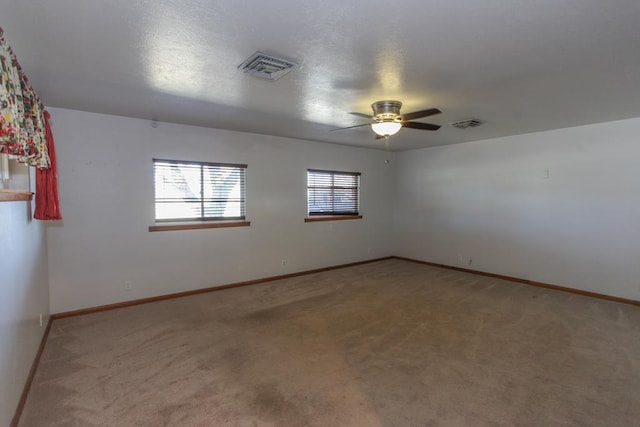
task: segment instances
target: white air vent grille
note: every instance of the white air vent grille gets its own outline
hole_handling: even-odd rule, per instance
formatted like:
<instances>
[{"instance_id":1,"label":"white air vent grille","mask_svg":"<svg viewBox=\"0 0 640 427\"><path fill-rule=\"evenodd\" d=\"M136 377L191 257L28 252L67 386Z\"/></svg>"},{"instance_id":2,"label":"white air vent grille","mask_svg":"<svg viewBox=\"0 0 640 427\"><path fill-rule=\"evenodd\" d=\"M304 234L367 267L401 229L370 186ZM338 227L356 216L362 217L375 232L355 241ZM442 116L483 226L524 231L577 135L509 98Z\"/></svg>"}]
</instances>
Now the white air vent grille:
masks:
<instances>
[{"instance_id":1,"label":"white air vent grille","mask_svg":"<svg viewBox=\"0 0 640 427\"><path fill-rule=\"evenodd\" d=\"M484 123L481 120L477 119L469 119L467 120L460 121L452 123L451 122L451 126L461 129L464 129L472 127L477 127Z\"/></svg>"},{"instance_id":2,"label":"white air vent grille","mask_svg":"<svg viewBox=\"0 0 640 427\"><path fill-rule=\"evenodd\" d=\"M260 52L256 52L244 62L237 67L244 72L263 79L277 80L292 70L293 68L299 65L289 60L275 57Z\"/></svg>"}]
</instances>

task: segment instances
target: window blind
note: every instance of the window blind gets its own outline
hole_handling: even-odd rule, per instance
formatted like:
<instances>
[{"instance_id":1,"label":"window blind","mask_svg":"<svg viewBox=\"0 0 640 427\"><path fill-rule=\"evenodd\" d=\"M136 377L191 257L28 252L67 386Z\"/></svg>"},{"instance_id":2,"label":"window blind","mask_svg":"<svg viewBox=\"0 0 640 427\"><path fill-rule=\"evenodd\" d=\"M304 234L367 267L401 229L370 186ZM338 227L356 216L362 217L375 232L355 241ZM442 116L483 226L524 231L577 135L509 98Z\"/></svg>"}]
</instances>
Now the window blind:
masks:
<instances>
[{"instance_id":1,"label":"window blind","mask_svg":"<svg viewBox=\"0 0 640 427\"><path fill-rule=\"evenodd\" d=\"M244 220L246 213L245 180L246 165L165 160L154 159L155 215L156 222L184 221L237 220Z\"/></svg>"},{"instance_id":2,"label":"window blind","mask_svg":"<svg viewBox=\"0 0 640 427\"><path fill-rule=\"evenodd\" d=\"M359 189L360 173L356 172L345 172L329 171L309 169L307 175L308 215L359 215Z\"/></svg>"}]
</instances>

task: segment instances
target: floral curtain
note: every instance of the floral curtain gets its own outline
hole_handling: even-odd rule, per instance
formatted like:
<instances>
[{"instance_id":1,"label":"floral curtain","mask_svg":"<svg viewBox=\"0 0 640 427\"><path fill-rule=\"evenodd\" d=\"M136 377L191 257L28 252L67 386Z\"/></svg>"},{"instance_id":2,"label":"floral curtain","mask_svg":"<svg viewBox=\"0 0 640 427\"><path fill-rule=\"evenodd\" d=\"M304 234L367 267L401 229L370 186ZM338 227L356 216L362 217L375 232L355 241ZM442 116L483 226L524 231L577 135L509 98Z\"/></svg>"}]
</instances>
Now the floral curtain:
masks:
<instances>
[{"instance_id":1,"label":"floral curtain","mask_svg":"<svg viewBox=\"0 0 640 427\"><path fill-rule=\"evenodd\" d=\"M0 153L4 153L20 162L36 167L36 205L34 217L41 220L62 220L61 216L58 189L57 169L54 145L54 141L49 122L50 116L39 99L11 49L4 37L4 31L0 27Z\"/></svg>"},{"instance_id":2,"label":"floral curtain","mask_svg":"<svg viewBox=\"0 0 640 427\"><path fill-rule=\"evenodd\" d=\"M44 108L27 78L10 47L6 42L3 31L0 27L0 153L6 153L16 158L20 162L42 169L50 168L50 161L47 150L44 123Z\"/></svg>"}]
</instances>

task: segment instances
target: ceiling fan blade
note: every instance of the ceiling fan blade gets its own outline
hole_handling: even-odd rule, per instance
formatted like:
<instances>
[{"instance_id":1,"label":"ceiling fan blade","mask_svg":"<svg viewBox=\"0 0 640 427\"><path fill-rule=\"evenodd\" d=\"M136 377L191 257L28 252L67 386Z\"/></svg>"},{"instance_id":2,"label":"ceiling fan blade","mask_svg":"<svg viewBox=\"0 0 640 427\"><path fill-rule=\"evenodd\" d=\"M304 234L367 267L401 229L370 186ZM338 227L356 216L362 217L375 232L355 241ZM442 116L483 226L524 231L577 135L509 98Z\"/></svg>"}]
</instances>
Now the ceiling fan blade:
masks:
<instances>
[{"instance_id":1,"label":"ceiling fan blade","mask_svg":"<svg viewBox=\"0 0 640 427\"><path fill-rule=\"evenodd\" d=\"M428 123L412 122L402 122L402 126L404 127L423 130L430 130L434 131L439 129L442 126Z\"/></svg>"},{"instance_id":2,"label":"ceiling fan blade","mask_svg":"<svg viewBox=\"0 0 640 427\"><path fill-rule=\"evenodd\" d=\"M370 126L370 123L366 123L368 124L363 124L346 127L333 129L329 130L329 132L333 132L334 131L350 129L360 127L366 126Z\"/></svg>"},{"instance_id":3,"label":"ceiling fan blade","mask_svg":"<svg viewBox=\"0 0 640 427\"><path fill-rule=\"evenodd\" d=\"M413 120L419 118L427 117L433 115L440 114L441 112L439 109L435 108L430 108L432 109L423 110L410 113L404 114L401 115L403 121Z\"/></svg>"},{"instance_id":4,"label":"ceiling fan blade","mask_svg":"<svg viewBox=\"0 0 640 427\"><path fill-rule=\"evenodd\" d=\"M367 115L362 113L354 112L350 112L349 114L355 115L361 117L369 119L370 119L374 118L370 115Z\"/></svg>"}]
</instances>

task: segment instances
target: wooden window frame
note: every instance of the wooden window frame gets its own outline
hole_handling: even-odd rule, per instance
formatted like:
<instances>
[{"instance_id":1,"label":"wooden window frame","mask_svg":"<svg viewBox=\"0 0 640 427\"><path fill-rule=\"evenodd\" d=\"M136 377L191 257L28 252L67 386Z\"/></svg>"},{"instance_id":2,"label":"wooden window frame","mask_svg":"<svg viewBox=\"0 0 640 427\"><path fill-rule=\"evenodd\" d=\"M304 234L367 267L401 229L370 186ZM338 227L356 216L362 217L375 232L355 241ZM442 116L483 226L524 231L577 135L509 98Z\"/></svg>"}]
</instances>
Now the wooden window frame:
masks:
<instances>
[{"instance_id":1,"label":"wooden window frame","mask_svg":"<svg viewBox=\"0 0 640 427\"><path fill-rule=\"evenodd\" d=\"M314 222L344 220L362 219L360 208L360 184L361 172L353 172L329 170L317 169L307 169L307 214L305 218L305 222ZM312 211L310 208L310 190L316 188L331 189L331 198L333 199L336 190L347 190L351 189L355 190L355 210L343 211ZM332 182L330 187L314 185L309 181L312 173L330 175ZM335 176L351 177L356 179L356 186L339 186L335 185Z\"/></svg>"},{"instance_id":2,"label":"wooden window frame","mask_svg":"<svg viewBox=\"0 0 640 427\"><path fill-rule=\"evenodd\" d=\"M200 212L202 216L196 217L174 218L157 218L154 212L154 218L155 224L149 227L149 231L166 231L200 229L209 228L217 228L240 227L249 226L250 222L246 220L246 164L240 164L167 159L157 159L153 158L154 192L154 211L157 203L160 203L157 197L156 176L156 164L165 164L188 165L191 167L200 168L200 184L201 188L199 198L193 198L188 202L193 203L200 203ZM207 170L212 171L217 167L224 168L233 168L241 171L241 196L239 200L241 215L236 217L221 217L205 216L205 203L211 203L223 201L204 197L205 174ZM180 203L179 199L176 203Z\"/></svg>"}]
</instances>

